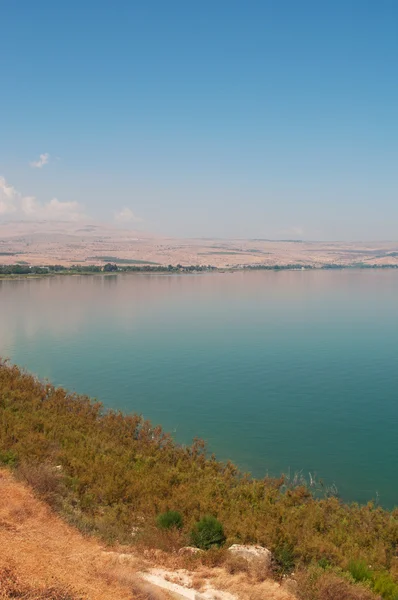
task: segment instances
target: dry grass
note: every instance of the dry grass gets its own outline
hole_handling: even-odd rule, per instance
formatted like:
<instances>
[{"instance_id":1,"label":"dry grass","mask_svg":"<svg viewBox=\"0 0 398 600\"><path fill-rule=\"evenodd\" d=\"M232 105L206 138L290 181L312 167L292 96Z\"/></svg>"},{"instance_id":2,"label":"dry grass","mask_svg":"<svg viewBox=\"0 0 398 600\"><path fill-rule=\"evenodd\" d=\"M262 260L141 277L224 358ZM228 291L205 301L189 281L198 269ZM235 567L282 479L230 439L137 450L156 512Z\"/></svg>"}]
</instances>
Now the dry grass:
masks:
<instances>
[{"instance_id":1,"label":"dry grass","mask_svg":"<svg viewBox=\"0 0 398 600\"><path fill-rule=\"evenodd\" d=\"M273 578L272 567L262 560L260 559L255 559L251 561L247 561L243 556L231 555L227 557L227 558L223 566L229 574L247 573L254 582L262 582Z\"/></svg>"},{"instance_id":2,"label":"dry grass","mask_svg":"<svg viewBox=\"0 0 398 600\"><path fill-rule=\"evenodd\" d=\"M33 586L29 581L21 579L21 576L16 574L16 569L12 566L0 568L0 600L5 600L11 598L18 598L26 600L81 600L81 596L76 594L72 589L65 587L59 587L51 585L47 585Z\"/></svg>"},{"instance_id":3,"label":"dry grass","mask_svg":"<svg viewBox=\"0 0 398 600\"><path fill-rule=\"evenodd\" d=\"M155 588L139 579L137 572L156 566L175 571L186 568L195 589L204 589L209 585L213 588L229 592L244 600L293 600L294 596L282 585L268 578L272 575L257 563L250 564L237 557L232 557L224 550L214 550L200 555L182 556L177 553L158 549L143 550L137 555L117 552L118 548L106 549L95 539L85 537L61 520L48 505L38 498L26 484L16 480L7 470L0 471L0 600L15 598L30 600L163 600L172 598L168 592ZM370 591L360 586L355 586L333 573L326 572L315 579L307 573L298 574L298 598L305 600L368 600L376 598ZM40 489L43 496L51 495L55 484L50 473L42 471L35 473L29 470L26 479L34 478L33 484ZM178 545L173 538L170 546Z\"/></svg>"},{"instance_id":4,"label":"dry grass","mask_svg":"<svg viewBox=\"0 0 398 600\"><path fill-rule=\"evenodd\" d=\"M334 573L329 571L319 572L309 570L300 572L296 576L298 583L298 590L297 595L300 600L381 600L381 598L365 587L361 585L356 585L348 581Z\"/></svg>"},{"instance_id":5,"label":"dry grass","mask_svg":"<svg viewBox=\"0 0 398 600\"><path fill-rule=\"evenodd\" d=\"M137 600L164 600L171 599L171 595L166 592L159 590L157 590L145 583L137 581L135 581L132 586L132 590L134 594L134 598Z\"/></svg>"},{"instance_id":6,"label":"dry grass","mask_svg":"<svg viewBox=\"0 0 398 600\"><path fill-rule=\"evenodd\" d=\"M57 506L63 486L61 472L55 467L48 463L33 463L22 462L16 471L17 478L27 484L43 499L49 504L53 506Z\"/></svg>"},{"instance_id":7,"label":"dry grass","mask_svg":"<svg viewBox=\"0 0 398 600\"><path fill-rule=\"evenodd\" d=\"M212 570L210 578L209 573L205 571L202 578L207 581L215 588L226 591L237 596L238 598L246 600L294 600L294 596L287 590L286 590L278 583L269 579L262 581L258 581L252 573L243 572L232 574L221 567ZM201 575L200 569L195 576L199 579Z\"/></svg>"},{"instance_id":8,"label":"dry grass","mask_svg":"<svg viewBox=\"0 0 398 600\"><path fill-rule=\"evenodd\" d=\"M137 578L137 572L156 565L175 570L185 567L190 570L195 589L205 588L208 582L215 588L226 590L245 600L292 600L292 596L283 590L277 583L270 581L259 582L254 572L232 574L221 566L227 557L225 551L212 551L203 556L184 556L156 549L143 551L137 556L133 554L122 554L105 548L95 539L85 537L61 520L48 505L35 496L26 483L17 480L7 470L0 470L0 595L0 599L19 598L26 600L164 600L172 598L168 592L155 588ZM44 469L35 472L28 469L19 473L20 477L33 484L42 496L52 495L56 483L51 472ZM172 538L171 545L176 543Z\"/></svg>"},{"instance_id":9,"label":"dry grass","mask_svg":"<svg viewBox=\"0 0 398 600\"><path fill-rule=\"evenodd\" d=\"M7 471L0 471L0 599L11 597L17 598L67 600L81 597L96 600L130 600L135 597L132 592L132 581L127 582L120 581L117 573L112 576L113 567L109 560L103 556L102 547L94 540L87 539L65 524L42 502L38 500L27 486L15 481Z\"/></svg>"},{"instance_id":10,"label":"dry grass","mask_svg":"<svg viewBox=\"0 0 398 600\"><path fill-rule=\"evenodd\" d=\"M224 566L228 573L232 574L241 573L249 573L249 564L247 560L241 556L231 555L226 561Z\"/></svg>"},{"instance_id":11,"label":"dry grass","mask_svg":"<svg viewBox=\"0 0 398 600\"><path fill-rule=\"evenodd\" d=\"M189 540L187 536L176 528L166 530L157 528L156 526L151 524L143 527L137 534L134 539L134 544L138 551L143 551L148 548L157 549L167 553L174 553L189 543Z\"/></svg>"}]
</instances>

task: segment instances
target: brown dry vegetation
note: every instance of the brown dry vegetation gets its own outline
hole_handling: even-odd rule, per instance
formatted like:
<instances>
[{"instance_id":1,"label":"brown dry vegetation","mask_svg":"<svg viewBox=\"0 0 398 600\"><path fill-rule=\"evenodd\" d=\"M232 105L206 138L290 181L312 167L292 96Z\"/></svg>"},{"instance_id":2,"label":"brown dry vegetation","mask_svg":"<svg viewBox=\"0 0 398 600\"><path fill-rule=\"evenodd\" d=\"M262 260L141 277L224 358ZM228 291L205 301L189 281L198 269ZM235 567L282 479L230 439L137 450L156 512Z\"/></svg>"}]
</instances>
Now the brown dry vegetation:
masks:
<instances>
[{"instance_id":1,"label":"brown dry vegetation","mask_svg":"<svg viewBox=\"0 0 398 600\"><path fill-rule=\"evenodd\" d=\"M317 499L304 487L288 488L284 479L255 480L239 473L231 463L223 464L206 455L204 445L199 440L190 447L179 446L158 427L153 427L139 417L104 411L101 405L41 382L16 368L0 362L0 461L10 466L65 518L86 533L93 533L108 541L132 544L142 548L155 547L163 549L176 561L174 551L189 541L189 532L195 520L206 514L213 514L222 521L229 543L258 543L269 548L275 555L274 575L277 579L293 570L309 574L314 566L318 577L310 579L316 588L302 600L367 600L371 591L355 585L349 575L350 563L372 565L361 581L378 591L387 600L397 600L398 557L398 513L386 511L371 504L364 506L344 504L336 498ZM77 580L71 577L70 560L89 577L95 572L95 562L90 566L89 546L99 548L94 541L84 546L85 563L80 561L78 548L84 538L70 532L72 552L66 550L59 562L60 573L64 569L63 585L73 585ZM168 509L179 510L184 518L184 530L169 534L154 527L156 515ZM243 567L229 563L227 581L237 578L261 584L259 574L247 573ZM41 545L50 557L52 545L58 543L51 524L43 528ZM213 568L225 563L225 552L206 552L199 562ZM21 524L33 517L24 514L23 504L12 501L10 510L21 511ZM16 530L12 532L7 525L1 531L16 539ZM5 515L0 515L11 528L16 525ZM199 568L198 559L190 558L192 568ZM301 586L310 585L302 576ZM15 561L20 550L15 546ZM46 561L37 568L46 569Z\"/></svg>"},{"instance_id":2,"label":"brown dry vegetation","mask_svg":"<svg viewBox=\"0 0 398 600\"><path fill-rule=\"evenodd\" d=\"M121 565L110 555L104 553L104 549L96 539L85 537L62 521L46 504L38 499L26 485L16 481L9 471L0 470L0 600L8 598L22 598L28 600L167 600L168 595L140 581L136 575L137 569L143 566L142 560L134 559L127 565Z\"/></svg>"},{"instance_id":3,"label":"brown dry vegetation","mask_svg":"<svg viewBox=\"0 0 398 600\"><path fill-rule=\"evenodd\" d=\"M184 560L154 551L147 551L145 561L132 554L124 558L116 552L104 552L104 548L97 540L84 536L66 524L42 501L36 498L28 486L16 481L9 471L2 469L0 474L0 600L19 598L27 600L167 600L169 594L142 581L136 575L137 569L144 569L155 564L178 568L184 564ZM198 589L211 578L213 585L221 589L227 589L243 598L256 600L265 597L269 600L291 600L291 596L273 581L252 581L247 577L229 577L224 569L204 567L199 563L189 565L197 570L195 585Z\"/></svg>"},{"instance_id":4,"label":"brown dry vegetation","mask_svg":"<svg viewBox=\"0 0 398 600\"><path fill-rule=\"evenodd\" d=\"M52 585L36 586L29 582L26 576L24 581L17 573L17 570L12 566L0 568L0 599L5 600L11 598L22 598L32 600L81 600L72 590L65 587L57 587Z\"/></svg>"},{"instance_id":5,"label":"brown dry vegetation","mask_svg":"<svg viewBox=\"0 0 398 600\"><path fill-rule=\"evenodd\" d=\"M285 589L277 582L270 580L268 575L266 579L258 578L255 573L247 572L245 567L244 572L232 574L224 569L217 568L212 571L211 577L212 585L217 588L227 591L241 599L248 600L294 600L294 596L286 589ZM205 571L201 577L206 581L206 576L209 573ZM197 574L198 579L201 575L200 569Z\"/></svg>"},{"instance_id":6,"label":"brown dry vegetation","mask_svg":"<svg viewBox=\"0 0 398 600\"><path fill-rule=\"evenodd\" d=\"M333 572L312 569L308 571L302 571L296 575L297 584L297 597L301 600L374 600L377 598L380 600L380 596L376 596L369 588L361 585L357 585Z\"/></svg>"},{"instance_id":7,"label":"brown dry vegetation","mask_svg":"<svg viewBox=\"0 0 398 600\"><path fill-rule=\"evenodd\" d=\"M131 599L133 594L129 588L101 575L106 571L98 541L85 538L62 522L44 503L39 501L26 486L16 483L9 472L0 471L0 588L4 597L52 598L62 600L71 598L89 597L94 600Z\"/></svg>"}]
</instances>

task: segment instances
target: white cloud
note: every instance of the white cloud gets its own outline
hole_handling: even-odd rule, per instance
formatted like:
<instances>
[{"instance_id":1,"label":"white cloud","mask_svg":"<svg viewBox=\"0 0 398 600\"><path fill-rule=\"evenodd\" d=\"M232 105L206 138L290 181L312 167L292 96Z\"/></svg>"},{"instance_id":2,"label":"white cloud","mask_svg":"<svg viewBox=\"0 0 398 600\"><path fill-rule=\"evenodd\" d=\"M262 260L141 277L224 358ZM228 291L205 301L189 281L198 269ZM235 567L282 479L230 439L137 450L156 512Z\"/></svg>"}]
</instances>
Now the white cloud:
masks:
<instances>
[{"instance_id":1,"label":"white cloud","mask_svg":"<svg viewBox=\"0 0 398 600\"><path fill-rule=\"evenodd\" d=\"M133 211L127 207L125 207L120 211L115 213L114 216L115 221L119 223L129 223L134 222L138 223L143 221L143 219L135 215Z\"/></svg>"},{"instance_id":2,"label":"white cloud","mask_svg":"<svg viewBox=\"0 0 398 600\"><path fill-rule=\"evenodd\" d=\"M41 168L49 162L50 156L48 153L42 153L44 154L40 154L39 158L37 161L33 161L29 163L32 168Z\"/></svg>"},{"instance_id":3,"label":"white cloud","mask_svg":"<svg viewBox=\"0 0 398 600\"><path fill-rule=\"evenodd\" d=\"M80 204L74 201L66 202L62 202L55 198L46 203L42 203L32 196L24 196L12 186L8 184L4 177L0 176L0 217L11 214L19 219L38 220L52 220L77 221L85 219L86 217Z\"/></svg>"},{"instance_id":4,"label":"white cloud","mask_svg":"<svg viewBox=\"0 0 398 600\"><path fill-rule=\"evenodd\" d=\"M18 195L14 187L8 184L7 183L4 177L0 176L0 216L12 213L16 211L15 201Z\"/></svg>"},{"instance_id":5,"label":"white cloud","mask_svg":"<svg viewBox=\"0 0 398 600\"><path fill-rule=\"evenodd\" d=\"M34 219L57 220L78 221L84 219L85 216L78 202L62 202L55 198L44 204L37 201L35 197L23 197L21 203L21 211L26 218Z\"/></svg>"}]
</instances>

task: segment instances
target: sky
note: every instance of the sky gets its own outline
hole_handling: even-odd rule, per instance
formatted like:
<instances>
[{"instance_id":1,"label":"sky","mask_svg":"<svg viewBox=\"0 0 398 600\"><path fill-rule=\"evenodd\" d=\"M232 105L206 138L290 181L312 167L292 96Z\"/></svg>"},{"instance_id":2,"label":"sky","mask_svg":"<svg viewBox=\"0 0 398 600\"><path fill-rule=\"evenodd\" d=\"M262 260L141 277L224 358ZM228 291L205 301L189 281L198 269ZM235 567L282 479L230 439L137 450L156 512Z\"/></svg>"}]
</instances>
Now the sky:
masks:
<instances>
[{"instance_id":1,"label":"sky","mask_svg":"<svg viewBox=\"0 0 398 600\"><path fill-rule=\"evenodd\" d=\"M169 236L331 240L398 240L398 4L395 0L144 0L56 0L0 0L0 220L95 220Z\"/></svg>"}]
</instances>

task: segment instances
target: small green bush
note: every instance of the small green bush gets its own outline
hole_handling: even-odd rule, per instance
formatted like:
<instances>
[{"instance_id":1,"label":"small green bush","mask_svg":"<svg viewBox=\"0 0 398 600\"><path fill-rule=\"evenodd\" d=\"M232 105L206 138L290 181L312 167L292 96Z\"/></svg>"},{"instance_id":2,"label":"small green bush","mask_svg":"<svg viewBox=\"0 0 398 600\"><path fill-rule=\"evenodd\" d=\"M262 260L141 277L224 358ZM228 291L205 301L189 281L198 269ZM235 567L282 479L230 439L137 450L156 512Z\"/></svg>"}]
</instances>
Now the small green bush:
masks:
<instances>
[{"instance_id":1,"label":"small green bush","mask_svg":"<svg viewBox=\"0 0 398 600\"><path fill-rule=\"evenodd\" d=\"M348 569L351 575L356 582L366 583L369 582L371 588L385 600L398 600L398 585L387 571L376 573L371 570L364 561L359 560L353 561L348 564Z\"/></svg>"},{"instance_id":2,"label":"small green bush","mask_svg":"<svg viewBox=\"0 0 398 600\"><path fill-rule=\"evenodd\" d=\"M274 556L276 560L278 569L277 570L282 574L287 574L291 573L294 569L295 565L295 561L294 550L292 546L288 544L284 544L277 547L274 552Z\"/></svg>"},{"instance_id":3,"label":"small green bush","mask_svg":"<svg viewBox=\"0 0 398 600\"><path fill-rule=\"evenodd\" d=\"M209 515L204 517L196 523L191 532L191 540L193 545L204 550L207 550L215 546L218 547L222 546L226 539L222 524L213 516Z\"/></svg>"},{"instance_id":4,"label":"small green bush","mask_svg":"<svg viewBox=\"0 0 398 600\"><path fill-rule=\"evenodd\" d=\"M159 529L171 529L173 528L178 529L183 529L183 518L181 514L177 511L168 511L157 516L156 523Z\"/></svg>"},{"instance_id":5,"label":"small green bush","mask_svg":"<svg viewBox=\"0 0 398 600\"><path fill-rule=\"evenodd\" d=\"M318 566L322 568L322 569L326 569L331 566L331 564L329 560L327 558L323 557L318 561Z\"/></svg>"},{"instance_id":6,"label":"small green bush","mask_svg":"<svg viewBox=\"0 0 398 600\"><path fill-rule=\"evenodd\" d=\"M348 566L348 570L353 578L357 582L364 582L373 580L373 574L367 565L365 561L361 560L351 560Z\"/></svg>"},{"instance_id":7,"label":"small green bush","mask_svg":"<svg viewBox=\"0 0 398 600\"><path fill-rule=\"evenodd\" d=\"M373 586L373 590L377 593L381 595L383 599L390 600L398 600L398 585L394 581L391 576L388 572L382 572L374 575Z\"/></svg>"},{"instance_id":8,"label":"small green bush","mask_svg":"<svg viewBox=\"0 0 398 600\"><path fill-rule=\"evenodd\" d=\"M11 451L0 451L0 463L1 465L5 465L11 467L15 467L17 463L17 457L15 453Z\"/></svg>"}]
</instances>

